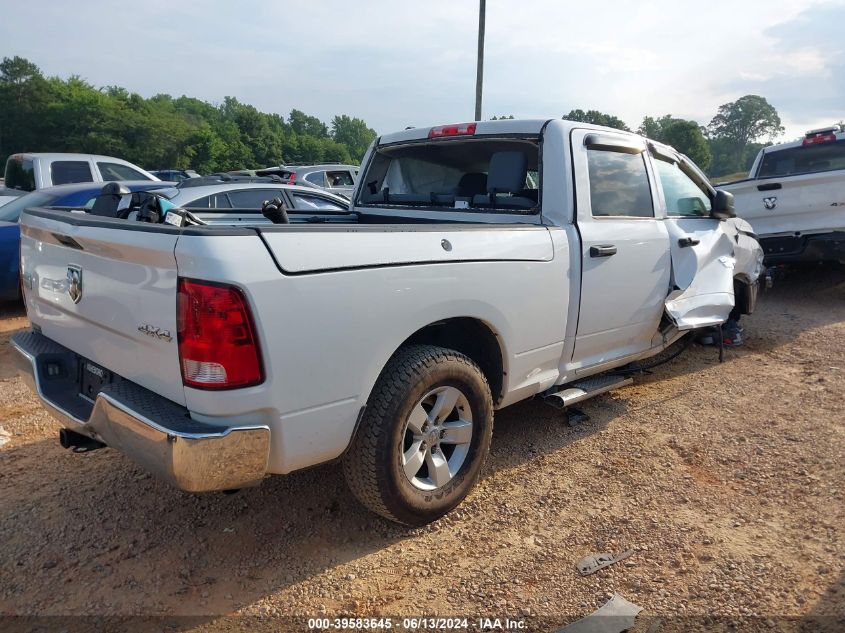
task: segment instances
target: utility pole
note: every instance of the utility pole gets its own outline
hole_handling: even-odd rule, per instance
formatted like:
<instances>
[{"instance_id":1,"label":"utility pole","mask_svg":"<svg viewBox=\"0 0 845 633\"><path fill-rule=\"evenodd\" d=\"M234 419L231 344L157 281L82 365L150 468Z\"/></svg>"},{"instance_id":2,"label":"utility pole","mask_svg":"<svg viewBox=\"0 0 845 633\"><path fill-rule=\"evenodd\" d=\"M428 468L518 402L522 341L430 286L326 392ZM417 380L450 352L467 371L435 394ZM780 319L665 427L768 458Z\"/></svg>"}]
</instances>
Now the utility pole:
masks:
<instances>
[{"instance_id":1,"label":"utility pole","mask_svg":"<svg viewBox=\"0 0 845 633\"><path fill-rule=\"evenodd\" d=\"M476 90L475 113L475 121L480 121L482 114L482 97L483 75L483 64L484 50L485 28L486 0L480 0L479 15L478 42L477 67Z\"/></svg>"}]
</instances>

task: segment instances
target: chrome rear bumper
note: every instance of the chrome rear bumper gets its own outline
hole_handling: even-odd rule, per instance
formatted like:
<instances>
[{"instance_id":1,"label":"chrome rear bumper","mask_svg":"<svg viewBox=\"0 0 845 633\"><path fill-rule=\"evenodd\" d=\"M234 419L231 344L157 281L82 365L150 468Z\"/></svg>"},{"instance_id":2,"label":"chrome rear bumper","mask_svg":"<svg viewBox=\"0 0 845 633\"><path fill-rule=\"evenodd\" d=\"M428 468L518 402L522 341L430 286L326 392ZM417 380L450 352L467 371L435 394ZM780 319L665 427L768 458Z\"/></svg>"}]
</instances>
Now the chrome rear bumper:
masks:
<instances>
[{"instance_id":1,"label":"chrome rear bumper","mask_svg":"<svg viewBox=\"0 0 845 633\"><path fill-rule=\"evenodd\" d=\"M124 453L152 473L186 491L195 492L234 489L258 484L266 474L271 430L267 426L221 427L192 420L187 409L127 380L121 380L103 387L93 403L79 395L77 371L79 356L36 331L17 333L12 339L18 373L41 400L46 409L67 428L97 440Z\"/></svg>"}]
</instances>

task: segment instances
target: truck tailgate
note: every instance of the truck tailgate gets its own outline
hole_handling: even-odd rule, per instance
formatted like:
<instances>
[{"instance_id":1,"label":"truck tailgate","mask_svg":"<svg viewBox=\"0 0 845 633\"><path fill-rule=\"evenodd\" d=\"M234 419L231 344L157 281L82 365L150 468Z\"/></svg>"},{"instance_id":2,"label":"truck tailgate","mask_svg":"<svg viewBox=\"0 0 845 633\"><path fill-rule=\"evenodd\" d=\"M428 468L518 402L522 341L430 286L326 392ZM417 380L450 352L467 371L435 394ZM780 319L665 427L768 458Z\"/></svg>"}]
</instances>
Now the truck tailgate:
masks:
<instances>
[{"instance_id":1,"label":"truck tailgate","mask_svg":"<svg viewBox=\"0 0 845 633\"><path fill-rule=\"evenodd\" d=\"M87 221L72 213L61 211L31 210L21 218L21 269L28 315L32 323L46 336L105 369L180 404L185 401L180 369L176 329L177 272L174 251L179 232L163 225L129 224L122 221Z\"/></svg>"},{"instance_id":2,"label":"truck tailgate","mask_svg":"<svg viewBox=\"0 0 845 633\"><path fill-rule=\"evenodd\" d=\"M840 171L826 171L822 172L745 181L723 188L734 193L737 214L751 223L756 233L762 237L782 234L807 233L845 229L845 179Z\"/></svg>"}]
</instances>

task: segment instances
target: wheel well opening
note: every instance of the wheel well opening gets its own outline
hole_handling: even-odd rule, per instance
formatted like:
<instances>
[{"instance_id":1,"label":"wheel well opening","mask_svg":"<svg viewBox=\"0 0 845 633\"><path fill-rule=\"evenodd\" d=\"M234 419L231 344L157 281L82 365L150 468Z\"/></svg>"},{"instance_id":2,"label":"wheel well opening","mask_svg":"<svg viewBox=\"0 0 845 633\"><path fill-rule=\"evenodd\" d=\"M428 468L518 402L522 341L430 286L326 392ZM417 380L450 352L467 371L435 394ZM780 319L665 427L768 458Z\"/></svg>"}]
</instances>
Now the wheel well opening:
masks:
<instances>
[{"instance_id":1,"label":"wheel well opening","mask_svg":"<svg viewBox=\"0 0 845 633\"><path fill-rule=\"evenodd\" d=\"M414 344L428 344L453 349L466 355L478 365L489 383L494 403L498 403L503 396L504 380L504 367L501 347L497 336L490 327L478 319L467 317L456 317L431 324L419 330L406 340L403 345Z\"/></svg>"}]
</instances>

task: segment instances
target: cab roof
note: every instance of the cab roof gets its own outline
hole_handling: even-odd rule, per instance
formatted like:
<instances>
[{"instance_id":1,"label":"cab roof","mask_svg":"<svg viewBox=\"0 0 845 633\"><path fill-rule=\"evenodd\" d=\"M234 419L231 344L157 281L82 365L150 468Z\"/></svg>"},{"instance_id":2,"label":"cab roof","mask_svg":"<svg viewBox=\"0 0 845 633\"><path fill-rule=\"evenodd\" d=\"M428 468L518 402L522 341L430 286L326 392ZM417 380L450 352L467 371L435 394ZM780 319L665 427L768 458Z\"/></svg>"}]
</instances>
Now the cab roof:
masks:
<instances>
[{"instance_id":1,"label":"cab roof","mask_svg":"<svg viewBox=\"0 0 845 633\"><path fill-rule=\"evenodd\" d=\"M516 135L539 136L545 126L552 121L558 121L566 134L573 128L584 128L616 133L636 135L633 133L602 126L556 118L543 118L541 119L504 119L475 122L475 129L474 136L487 135ZM379 140L379 144L383 145L428 139L431 129L440 127L471 124L471 122L462 122L442 125L427 126L410 128L397 132L382 135Z\"/></svg>"}]
</instances>

